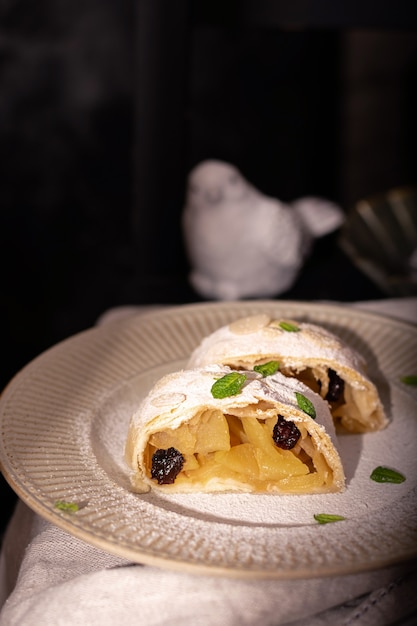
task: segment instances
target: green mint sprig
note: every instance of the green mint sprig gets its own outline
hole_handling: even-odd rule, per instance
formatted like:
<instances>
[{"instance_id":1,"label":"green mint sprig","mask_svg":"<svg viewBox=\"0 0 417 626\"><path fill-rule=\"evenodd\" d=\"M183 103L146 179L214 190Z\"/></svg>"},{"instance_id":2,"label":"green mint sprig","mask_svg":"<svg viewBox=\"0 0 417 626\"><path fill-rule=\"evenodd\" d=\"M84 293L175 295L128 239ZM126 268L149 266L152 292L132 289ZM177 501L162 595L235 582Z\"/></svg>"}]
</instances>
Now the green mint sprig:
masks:
<instances>
[{"instance_id":1,"label":"green mint sprig","mask_svg":"<svg viewBox=\"0 0 417 626\"><path fill-rule=\"evenodd\" d=\"M330 514L321 513L319 514L314 514L314 519L320 524L325 524L345 520L345 517L340 515Z\"/></svg>"},{"instance_id":2,"label":"green mint sprig","mask_svg":"<svg viewBox=\"0 0 417 626\"><path fill-rule=\"evenodd\" d=\"M314 406L312 402L302 394L298 392L295 392L298 407L313 419L317 418L316 417L316 411Z\"/></svg>"},{"instance_id":3,"label":"green mint sprig","mask_svg":"<svg viewBox=\"0 0 417 626\"><path fill-rule=\"evenodd\" d=\"M282 322L279 322L279 327L283 330L287 331L288 332L299 332L300 330L300 328L295 324L288 322L284 321L280 321Z\"/></svg>"},{"instance_id":4,"label":"green mint sprig","mask_svg":"<svg viewBox=\"0 0 417 626\"><path fill-rule=\"evenodd\" d=\"M62 511L72 513L76 512L79 510L79 506L77 503L73 502L68 502L63 500L59 500L55 502L54 507L55 508Z\"/></svg>"},{"instance_id":5,"label":"green mint sprig","mask_svg":"<svg viewBox=\"0 0 417 626\"><path fill-rule=\"evenodd\" d=\"M227 374L215 381L211 388L211 392L213 397L217 399L220 399L235 395L237 395L241 390L246 380L245 374L241 374L237 372L232 372Z\"/></svg>"},{"instance_id":6,"label":"green mint sprig","mask_svg":"<svg viewBox=\"0 0 417 626\"><path fill-rule=\"evenodd\" d=\"M378 466L371 472L370 478L374 481L380 483L391 483L398 484L403 482L406 480L405 476L401 473L397 471L387 467L383 466Z\"/></svg>"},{"instance_id":7,"label":"green mint sprig","mask_svg":"<svg viewBox=\"0 0 417 626\"><path fill-rule=\"evenodd\" d=\"M279 367L279 362L277 361L272 360L268 362L263 364L255 365L253 369L264 377L266 377L274 374L278 371Z\"/></svg>"}]
</instances>

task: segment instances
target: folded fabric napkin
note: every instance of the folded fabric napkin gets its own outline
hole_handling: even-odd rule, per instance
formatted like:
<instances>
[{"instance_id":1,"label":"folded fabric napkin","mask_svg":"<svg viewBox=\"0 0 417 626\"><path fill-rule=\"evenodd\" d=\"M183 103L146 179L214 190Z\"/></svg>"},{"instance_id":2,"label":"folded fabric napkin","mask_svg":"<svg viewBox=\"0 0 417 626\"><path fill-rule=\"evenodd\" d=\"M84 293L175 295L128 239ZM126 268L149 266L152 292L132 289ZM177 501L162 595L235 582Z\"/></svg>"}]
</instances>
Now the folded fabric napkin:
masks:
<instances>
[{"instance_id":1,"label":"folded fabric napkin","mask_svg":"<svg viewBox=\"0 0 417 626\"><path fill-rule=\"evenodd\" d=\"M100 550L76 538L33 513L23 502L19 501L4 537L0 561L0 626L28 626L117 625L123 623L147 626L157 626L173 623L196 626L286 625L299 626L381 626L395 624L411 625L417 623L417 563L409 563L371 572L341 576L295 580L253 580L191 574L135 564ZM417 298L353 304L362 308L412 321L417 321ZM99 320L100 324L141 311L141 307L123 307L108 311Z\"/></svg>"}]
</instances>

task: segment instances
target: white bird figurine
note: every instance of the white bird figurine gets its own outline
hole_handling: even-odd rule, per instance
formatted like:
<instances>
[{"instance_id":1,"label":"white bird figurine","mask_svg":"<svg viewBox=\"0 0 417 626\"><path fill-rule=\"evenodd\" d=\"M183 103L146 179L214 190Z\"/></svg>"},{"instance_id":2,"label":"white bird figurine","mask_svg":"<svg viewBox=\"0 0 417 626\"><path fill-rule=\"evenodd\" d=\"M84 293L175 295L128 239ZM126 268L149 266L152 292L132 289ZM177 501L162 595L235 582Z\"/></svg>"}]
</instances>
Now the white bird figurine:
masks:
<instances>
[{"instance_id":1,"label":"white bird figurine","mask_svg":"<svg viewBox=\"0 0 417 626\"><path fill-rule=\"evenodd\" d=\"M244 178L236 167L228 163L209 159L197 165L189 174L186 201L182 217L182 225L186 249L191 266L189 280L195 291L206 299L232 300L275 296L289 289L295 280L315 238L322 236L338 228L344 222L344 214L341 208L329 201L318 198L302 198L289 205L261 193Z\"/></svg>"}]
</instances>

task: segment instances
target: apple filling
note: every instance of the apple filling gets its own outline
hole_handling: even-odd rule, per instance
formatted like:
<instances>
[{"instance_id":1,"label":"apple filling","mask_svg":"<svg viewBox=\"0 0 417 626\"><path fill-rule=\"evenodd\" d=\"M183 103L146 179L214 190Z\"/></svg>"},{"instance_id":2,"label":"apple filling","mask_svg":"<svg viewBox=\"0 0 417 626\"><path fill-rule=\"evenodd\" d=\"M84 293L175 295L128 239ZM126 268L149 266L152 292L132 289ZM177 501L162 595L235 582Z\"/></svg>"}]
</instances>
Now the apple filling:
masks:
<instances>
[{"instance_id":1,"label":"apple filling","mask_svg":"<svg viewBox=\"0 0 417 626\"><path fill-rule=\"evenodd\" d=\"M241 486L242 491L263 492L310 493L317 491L332 491L333 473L324 456L303 424L277 416L277 409L265 402L256 405L233 409L232 413L225 414L217 409L206 409L176 429L167 429L151 434L147 445L145 459L148 475L160 484L174 483L207 486L211 481L214 490L216 481L221 481L223 491L228 479ZM155 468L160 460L162 468L169 467L169 472Z\"/></svg>"},{"instance_id":2,"label":"apple filling","mask_svg":"<svg viewBox=\"0 0 417 626\"><path fill-rule=\"evenodd\" d=\"M279 370L286 376L296 378L322 397L328 402L331 413L335 421L335 425L339 424L351 432L367 432L379 429L378 408L375 397L362 385L354 386L341 378L333 369L325 367L320 367L297 369L283 366Z\"/></svg>"}]
</instances>

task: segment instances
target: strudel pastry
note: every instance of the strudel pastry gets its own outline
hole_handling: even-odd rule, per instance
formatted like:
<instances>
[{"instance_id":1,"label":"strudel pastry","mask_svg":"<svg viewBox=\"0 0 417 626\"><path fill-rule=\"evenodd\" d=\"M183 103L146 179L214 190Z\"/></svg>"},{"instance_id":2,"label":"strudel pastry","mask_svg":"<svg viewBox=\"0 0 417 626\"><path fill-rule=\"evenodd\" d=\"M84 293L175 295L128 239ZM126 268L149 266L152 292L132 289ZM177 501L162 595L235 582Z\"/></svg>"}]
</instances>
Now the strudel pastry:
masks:
<instances>
[{"instance_id":1,"label":"strudel pastry","mask_svg":"<svg viewBox=\"0 0 417 626\"><path fill-rule=\"evenodd\" d=\"M277 362L279 369L284 375L298 378L328 401L336 425L341 424L347 431L354 432L376 431L385 427L388 421L376 387L367 375L365 362L361 355L350 347L333 333L319 325L283 319L272 319L267 313L239 319L215 331L203 339L193 352L187 367L201 367L211 363L227 365L234 369L251 369L270 361Z\"/></svg>"},{"instance_id":2,"label":"strudel pastry","mask_svg":"<svg viewBox=\"0 0 417 626\"><path fill-rule=\"evenodd\" d=\"M344 472L337 448L333 422L326 402L309 388L294 378L287 378L278 372L268 376L255 372L238 372L224 366L213 365L209 367L183 370L165 376L151 389L131 419L126 442L125 458L132 471L132 484L137 491L146 491L151 488L168 492L214 492L219 491L288 494L322 493L342 491L344 487Z\"/></svg>"}]
</instances>

